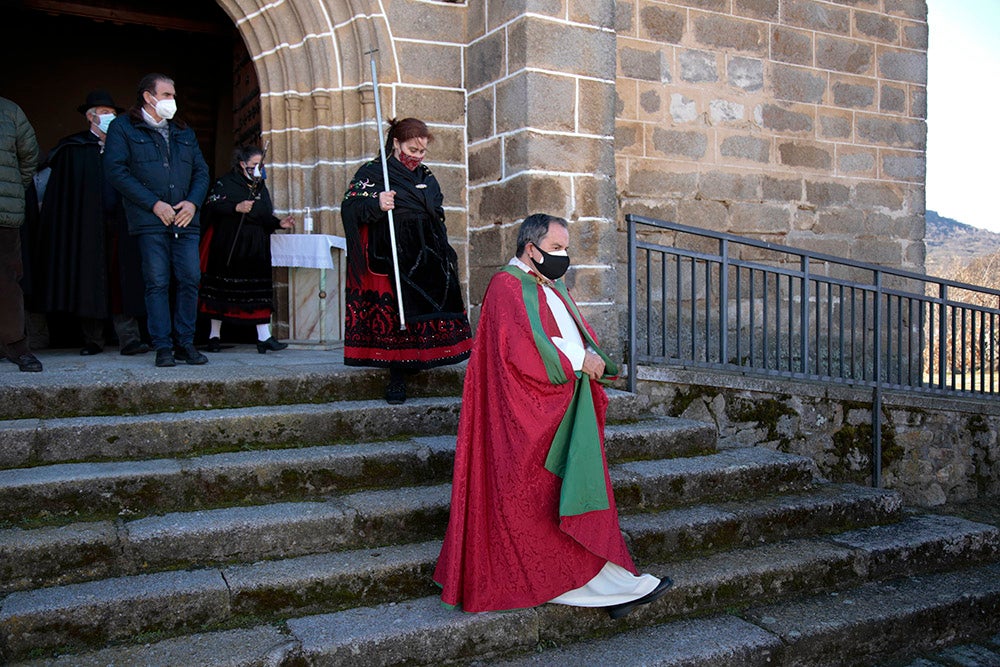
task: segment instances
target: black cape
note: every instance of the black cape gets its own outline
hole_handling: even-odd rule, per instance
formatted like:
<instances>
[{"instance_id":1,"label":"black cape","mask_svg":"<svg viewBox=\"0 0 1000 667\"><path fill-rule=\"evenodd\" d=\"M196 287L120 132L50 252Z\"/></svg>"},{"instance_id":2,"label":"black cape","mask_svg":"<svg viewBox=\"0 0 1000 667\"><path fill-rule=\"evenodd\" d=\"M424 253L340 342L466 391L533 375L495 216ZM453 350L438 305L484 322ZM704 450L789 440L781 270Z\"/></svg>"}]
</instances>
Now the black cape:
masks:
<instances>
[{"instance_id":1,"label":"black cape","mask_svg":"<svg viewBox=\"0 0 1000 667\"><path fill-rule=\"evenodd\" d=\"M127 235L125 218L119 195L104 178L101 147L98 139L89 129L62 139L49 155L48 162L51 172L45 189L33 251L32 299L34 307L41 312L58 312L93 318L104 318L116 312L142 317L144 311L140 256L136 241Z\"/></svg>"}]
</instances>

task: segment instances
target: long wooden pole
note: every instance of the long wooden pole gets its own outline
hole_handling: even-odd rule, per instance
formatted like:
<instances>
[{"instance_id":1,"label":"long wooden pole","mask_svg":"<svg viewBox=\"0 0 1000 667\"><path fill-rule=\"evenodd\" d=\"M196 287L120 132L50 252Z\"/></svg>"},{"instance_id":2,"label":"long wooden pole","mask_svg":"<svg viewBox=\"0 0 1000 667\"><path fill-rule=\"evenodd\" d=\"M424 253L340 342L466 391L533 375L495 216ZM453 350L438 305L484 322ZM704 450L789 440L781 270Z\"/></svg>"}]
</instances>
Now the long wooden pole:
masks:
<instances>
[{"instance_id":1,"label":"long wooden pole","mask_svg":"<svg viewBox=\"0 0 1000 667\"><path fill-rule=\"evenodd\" d=\"M372 49L369 53L377 123L377 131L384 183L384 189L387 193L390 189L387 159L382 130L383 126L375 56L377 49ZM391 243L393 251L393 263L395 283L401 330L407 329L401 287L401 283L393 211L387 210Z\"/></svg>"}]
</instances>

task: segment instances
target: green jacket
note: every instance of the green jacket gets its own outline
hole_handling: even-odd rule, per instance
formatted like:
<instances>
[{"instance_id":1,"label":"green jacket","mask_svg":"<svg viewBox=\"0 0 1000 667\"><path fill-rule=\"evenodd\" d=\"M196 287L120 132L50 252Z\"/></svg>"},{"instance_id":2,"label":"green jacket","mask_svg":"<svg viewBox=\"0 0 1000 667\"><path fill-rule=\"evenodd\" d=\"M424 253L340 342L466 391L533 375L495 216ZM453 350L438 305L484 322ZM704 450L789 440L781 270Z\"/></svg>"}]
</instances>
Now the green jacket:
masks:
<instances>
[{"instance_id":1,"label":"green jacket","mask_svg":"<svg viewBox=\"0 0 1000 667\"><path fill-rule=\"evenodd\" d=\"M39 149L34 131L20 107L10 100L0 97L0 227L20 227L25 218L25 192L37 168Z\"/></svg>"}]
</instances>

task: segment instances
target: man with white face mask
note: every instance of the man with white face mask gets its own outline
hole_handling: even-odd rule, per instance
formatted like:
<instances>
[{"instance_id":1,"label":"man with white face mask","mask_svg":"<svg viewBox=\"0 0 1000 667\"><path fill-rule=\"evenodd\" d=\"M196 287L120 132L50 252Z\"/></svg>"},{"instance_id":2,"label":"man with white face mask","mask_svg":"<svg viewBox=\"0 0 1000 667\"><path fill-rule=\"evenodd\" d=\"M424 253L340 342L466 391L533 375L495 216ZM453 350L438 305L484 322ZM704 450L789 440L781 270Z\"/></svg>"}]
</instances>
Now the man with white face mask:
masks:
<instances>
[{"instance_id":1,"label":"man with white face mask","mask_svg":"<svg viewBox=\"0 0 1000 667\"><path fill-rule=\"evenodd\" d=\"M98 354L104 350L106 321L111 316L123 355L147 352L150 347L142 342L136 317L144 315L140 271L136 243L128 243L120 195L105 180L102 164L106 135L111 122L121 111L107 91L95 89L77 109L86 119L87 129L63 138L47 157L50 172L44 194L32 253L31 310L42 313L75 315L79 320L83 339L82 355Z\"/></svg>"},{"instance_id":2,"label":"man with white face mask","mask_svg":"<svg viewBox=\"0 0 1000 667\"><path fill-rule=\"evenodd\" d=\"M105 168L109 180L122 195L130 234L137 237L141 254L149 332L156 352L156 367L176 366L176 360L196 365L207 363L207 359L193 345L201 274L198 255L200 207L206 198L210 180L208 170L193 130L175 117L177 107L173 80L155 72L144 77L138 87L136 104L130 109L128 115L112 123L108 132L105 153ZM171 275L176 281L175 306L172 310L169 298Z\"/></svg>"}]
</instances>

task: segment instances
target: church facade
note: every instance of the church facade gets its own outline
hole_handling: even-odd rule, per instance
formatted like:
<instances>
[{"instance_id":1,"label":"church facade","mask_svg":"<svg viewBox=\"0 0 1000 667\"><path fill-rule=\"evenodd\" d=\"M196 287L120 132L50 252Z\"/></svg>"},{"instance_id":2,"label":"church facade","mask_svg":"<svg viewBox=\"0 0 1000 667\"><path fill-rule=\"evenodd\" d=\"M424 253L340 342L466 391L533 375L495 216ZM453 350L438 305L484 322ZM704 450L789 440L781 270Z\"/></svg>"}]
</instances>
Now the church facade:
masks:
<instances>
[{"instance_id":1,"label":"church facade","mask_svg":"<svg viewBox=\"0 0 1000 667\"><path fill-rule=\"evenodd\" d=\"M513 253L516 224L533 211L562 215L572 222L572 288L605 335L621 333L626 289L624 214L635 213L917 271L923 268L927 45L926 4L921 0L473 0L462 2L411 0L220 0L252 55L260 85L262 133L271 143L272 187L278 205L297 212L309 205L323 231L339 233L339 200L355 167L378 150L369 60L374 52L384 116L420 116L437 137L427 161L443 185L450 237L462 260L473 315L491 273Z\"/></svg>"}]
</instances>

